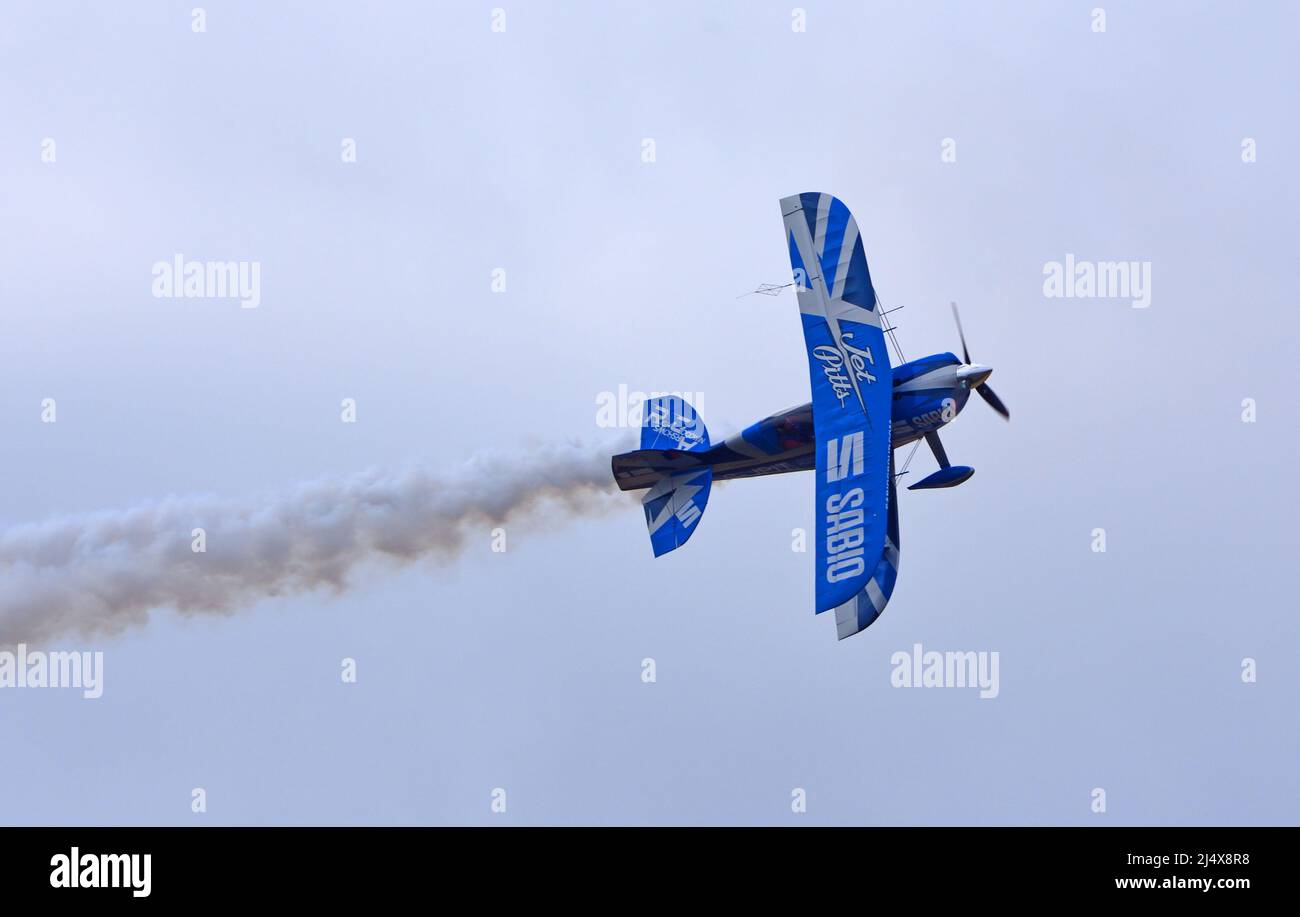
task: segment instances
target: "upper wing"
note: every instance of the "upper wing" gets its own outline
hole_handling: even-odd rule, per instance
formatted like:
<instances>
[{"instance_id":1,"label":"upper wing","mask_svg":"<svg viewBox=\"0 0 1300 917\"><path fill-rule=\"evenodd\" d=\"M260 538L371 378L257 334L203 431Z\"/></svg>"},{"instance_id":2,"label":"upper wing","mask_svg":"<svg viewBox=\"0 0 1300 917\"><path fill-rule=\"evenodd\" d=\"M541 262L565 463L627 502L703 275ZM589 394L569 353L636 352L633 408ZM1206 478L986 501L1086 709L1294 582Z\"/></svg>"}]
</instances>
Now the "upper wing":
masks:
<instances>
[{"instance_id":1,"label":"upper wing","mask_svg":"<svg viewBox=\"0 0 1300 917\"><path fill-rule=\"evenodd\" d=\"M837 608L837 619L859 621L860 595L874 611L869 620L848 633L864 628L884 606L872 589L876 569L886 556L892 489L890 433L892 373L874 291L857 225L845 204L827 193L806 193L782 199L781 206L809 361L816 446L816 525L817 533L816 612Z\"/></svg>"}]
</instances>

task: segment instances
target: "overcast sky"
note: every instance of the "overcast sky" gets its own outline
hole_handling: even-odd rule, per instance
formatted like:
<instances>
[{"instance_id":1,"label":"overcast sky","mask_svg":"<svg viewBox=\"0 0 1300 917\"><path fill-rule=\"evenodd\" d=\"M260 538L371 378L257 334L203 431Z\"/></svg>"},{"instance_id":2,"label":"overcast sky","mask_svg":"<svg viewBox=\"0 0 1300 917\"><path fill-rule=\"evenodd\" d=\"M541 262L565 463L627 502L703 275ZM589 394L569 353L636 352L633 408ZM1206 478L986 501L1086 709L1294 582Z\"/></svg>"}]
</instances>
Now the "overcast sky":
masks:
<instances>
[{"instance_id":1,"label":"overcast sky","mask_svg":"<svg viewBox=\"0 0 1300 917\"><path fill-rule=\"evenodd\" d=\"M959 489L901 494L901 578L885 615L865 633L837 643L831 616L813 616L813 554L793 552L791 530L813 525L813 479L805 473L718 485L691 543L656 561L635 501L577 520L554 513L507 529L507 551L494 554L485 521L455 563L360 564L346 590L272 596L229 615L181 615L164 607L116 636L67 634L45 647L104 652L104 696L55 689L0 689L0 822L23 824L716 824L1294 824L1300 817L1300 741L1297 737L1296 459L1297 13L1292 4L1106 3L1103 33L1088 3L808 3L802 32L789 3L206 3L206 32L194 32L191 1L142 4L6 3L0 21L0 411L7 486L0 488L0 529L193 494L253 502L314 478L411 465L453 468L475 453L574 441L617 452L628 432L596 425L597 399L616 390L697 392L713 439L810 397L795 298L737 295L790 275L777 200L799 191L831 191L854 210L880 297L895 306L906 357L959 349L947 303L960 302L970 348L1014 416L1008 425L975 399L943 435L950 458L978 469ZM152 297L152 265L174 256L260 264L261 303ZM892 654L922 648L999 653L1000 693L891 687ZM1150 263L1151 303L1043 296L1043 266L1067 258ZM343 398L356 399L357 423L340 422ZM506 789L507 812L490 811L492 789ZM341 681L343 658L357 660L356 684ZM207 813L191 812L193 788L206 790ZM57 422L42 423L42 400L56 400ZM912 481L935 466L918 453Z\"/></svg>"}]
</instances>

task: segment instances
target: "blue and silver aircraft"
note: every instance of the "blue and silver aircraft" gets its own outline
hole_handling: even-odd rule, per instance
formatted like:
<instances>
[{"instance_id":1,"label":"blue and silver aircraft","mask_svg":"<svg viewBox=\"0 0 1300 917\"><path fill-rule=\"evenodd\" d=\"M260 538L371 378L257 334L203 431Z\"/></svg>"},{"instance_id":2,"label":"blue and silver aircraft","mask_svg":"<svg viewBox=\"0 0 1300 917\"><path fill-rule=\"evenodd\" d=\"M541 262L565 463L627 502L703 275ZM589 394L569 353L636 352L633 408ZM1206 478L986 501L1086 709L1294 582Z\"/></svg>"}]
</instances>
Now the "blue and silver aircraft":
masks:
<instances>
[{"instance_id":1,"label":"blue and silver aircraft","mask_svg":"<svg viewBox=\"0 0 1300 917\"><path fill-rule=\"evenodd\" d=\"M893 329L884 324L856 223L845 204L827 193L804 193L780 200L810 370L812 402L769 416L719 444L711 445L705 425L693 407L675 395L645 401L639 450L612 457L613 476L621 490L649 489L642 501L654 553L658 557L686 543L706 508L712 481L809 470L816 473L816 614L834 609L839 639L866 629L880 615L896 586L900 546L893 450L924 438L941 467L909 490L955 487L971 477L974 468L950 464L937 432L961 412L973 390L1007 420L1010 412L986 383L992 368L971 362L954 304L964 359L946 352L891 366L884 336Z\"/></svg>"}]
</instances>

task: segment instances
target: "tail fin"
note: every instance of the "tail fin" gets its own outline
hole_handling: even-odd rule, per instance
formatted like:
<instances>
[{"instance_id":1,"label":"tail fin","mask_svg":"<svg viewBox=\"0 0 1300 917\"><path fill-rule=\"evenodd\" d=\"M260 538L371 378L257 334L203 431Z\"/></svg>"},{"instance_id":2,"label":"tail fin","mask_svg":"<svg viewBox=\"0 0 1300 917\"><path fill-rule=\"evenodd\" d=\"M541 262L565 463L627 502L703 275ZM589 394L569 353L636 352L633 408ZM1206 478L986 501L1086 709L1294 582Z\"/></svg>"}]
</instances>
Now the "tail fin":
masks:
<instances>
[{"instance_id":1,"label":"tail fin","mask_svg":"<svg viewBox=\"0 0 1300 917\"><path fill-rule=\"evenodd\" d=\"M707 430L702 419L692 406L676 395L648 399L644 405L640 450L613 456L612 471L621 490L649 489L642 502L655 556L660 556L684 544L690 537L706 506L712 483L712 469L700 456L710 448Z\"/></svg>"}]
</instances>

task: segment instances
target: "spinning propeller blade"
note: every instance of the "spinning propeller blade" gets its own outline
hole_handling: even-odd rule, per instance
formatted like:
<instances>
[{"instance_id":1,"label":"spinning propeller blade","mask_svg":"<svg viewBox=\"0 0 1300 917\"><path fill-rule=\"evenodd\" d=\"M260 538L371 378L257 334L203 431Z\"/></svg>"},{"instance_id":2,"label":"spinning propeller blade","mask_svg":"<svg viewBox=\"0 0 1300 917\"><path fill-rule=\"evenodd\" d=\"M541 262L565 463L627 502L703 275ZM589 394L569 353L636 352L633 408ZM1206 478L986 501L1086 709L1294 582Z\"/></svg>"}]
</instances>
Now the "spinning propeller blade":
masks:
<instances>
[{"instance_id":1,"label":"spinning propeller blade","mask_svg":"<svg viewBox=\"0 0 1300 917\"><path fill-rule=\"evenodd\" d=\"M976 390L979 394L991 407L1008 421L1010 418L1009 411L1000 399L986 383L981 383Z\"/></svg>"},{"instance_id":2,"label":"spinning propeller blade","mask_svg":"<svg viewBox=\"0 0 1300 917\"><path fill-rule=\"evenodd\" d=\"M950 303L959 334L962 345L963 353L963 362L967 364L971 363L957 307L955 302Z\"/></svg>"},{"instance_id":3,"label":"spinning propeller blade","mask_svg":"<svg viewBox=\"0 0 1300 917\"><path fill-rule=\"evenodd\" d=\"M975 388L984 401L1005 419L1009 421L1010 417L1009 411L1001 400L985 382L979 382ZM951 306L962 346L964 364L970 365L971 361L959 315L956 303L952 301Z\"/></svg>"}]
</instances>

